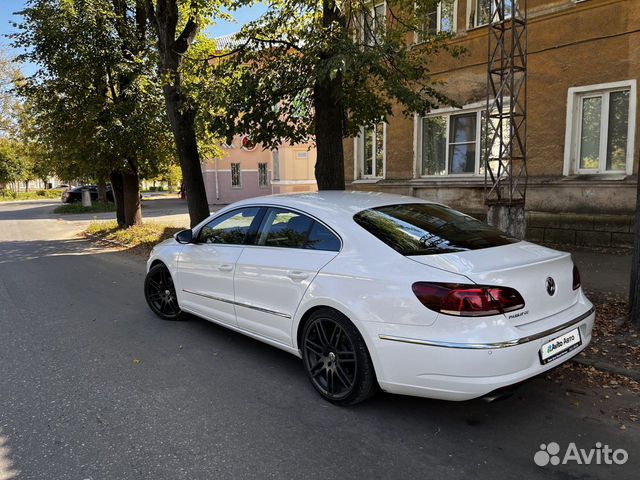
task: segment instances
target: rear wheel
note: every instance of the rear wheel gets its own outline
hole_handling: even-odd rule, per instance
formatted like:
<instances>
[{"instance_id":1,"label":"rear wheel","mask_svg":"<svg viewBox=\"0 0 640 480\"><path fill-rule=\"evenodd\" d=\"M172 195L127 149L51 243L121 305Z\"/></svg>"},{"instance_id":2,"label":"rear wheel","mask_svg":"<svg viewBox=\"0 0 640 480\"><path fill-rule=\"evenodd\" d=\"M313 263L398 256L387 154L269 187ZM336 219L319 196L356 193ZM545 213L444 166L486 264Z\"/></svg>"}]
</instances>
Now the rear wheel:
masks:
<instances>
[{"instance_id":1,"label":"rear wheel","mask_svg":"<svg viewBox=\"0 0 640 480\"><path fill-rule=\"evenodd\" d=\"M184 314L181 310L178 304L174 284L170 273L165 265L161 264L157 264L150 269L145 279L144 289L146 301L155 314L161 318L167 320L179 320L183 318Z\"/></svg>"},{"instance_id":2,"label":"rear wheel","mask_svg":"<svg viewBox=\"0 0 640 480\"><path fill-rule=\"evenodd\" d=\"M306 323L302 334L301 349L306 372L314 388L326 399L338 405L353 405L363 401L372 396L377 390L377 383L372 362L364 341L355 326L343 315L332 309L326 308L314 312Z\"/></svg>"}]
</instances>

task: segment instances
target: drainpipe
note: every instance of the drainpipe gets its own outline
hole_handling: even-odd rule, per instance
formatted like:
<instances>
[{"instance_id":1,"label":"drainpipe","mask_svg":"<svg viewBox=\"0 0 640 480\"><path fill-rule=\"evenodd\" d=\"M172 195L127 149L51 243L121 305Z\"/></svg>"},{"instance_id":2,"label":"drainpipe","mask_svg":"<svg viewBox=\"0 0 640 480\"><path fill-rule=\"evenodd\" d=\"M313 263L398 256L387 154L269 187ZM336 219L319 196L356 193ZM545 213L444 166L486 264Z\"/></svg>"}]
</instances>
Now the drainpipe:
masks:
<instances>
[{"instance_id":1,"label":"drainpipe","mask_svg":"<svg viewBox=\"0 0 640 480\"><path fill-rule=\"evenodd\" d=\"M216 201L219 201L220 197L219 196L219 190L218 171L218 159L217 156L214 160L215 180L215 185Z\"/></svg>"}]
</instances>

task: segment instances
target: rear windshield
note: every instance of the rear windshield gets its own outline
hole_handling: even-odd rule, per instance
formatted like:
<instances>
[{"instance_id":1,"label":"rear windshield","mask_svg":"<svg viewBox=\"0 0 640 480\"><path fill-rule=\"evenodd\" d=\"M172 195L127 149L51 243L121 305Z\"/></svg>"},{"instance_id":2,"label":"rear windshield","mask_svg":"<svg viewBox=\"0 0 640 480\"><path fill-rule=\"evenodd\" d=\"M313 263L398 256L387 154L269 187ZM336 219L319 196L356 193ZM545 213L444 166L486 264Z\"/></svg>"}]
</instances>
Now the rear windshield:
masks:
<instances>
[{"instance_id":1,"label":"rear windshield","mask_svg":"<svg viewBox=\"0 0 640 480\"><path fill-rule=\"evenodd\" d=\"M515 243L520 241L474 218L442 205L417 203L385 206L361 211L354 216L354 220L370 233L403 255L424 255L448 253L480 249Z\"/></svg>"}]
</instances>

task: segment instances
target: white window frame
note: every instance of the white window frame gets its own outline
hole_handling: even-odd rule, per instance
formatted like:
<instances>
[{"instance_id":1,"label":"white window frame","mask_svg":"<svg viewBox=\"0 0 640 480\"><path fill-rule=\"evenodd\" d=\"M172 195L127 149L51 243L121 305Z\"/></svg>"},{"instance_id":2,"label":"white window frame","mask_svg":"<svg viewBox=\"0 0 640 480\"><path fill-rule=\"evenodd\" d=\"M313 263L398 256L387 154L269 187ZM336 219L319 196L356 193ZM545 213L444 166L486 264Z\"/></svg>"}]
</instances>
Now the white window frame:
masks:
<instances>
[{"instance_id":1,"label":"white window frame","mask_svg":"<svg viewBox=\"0 0 640 480\"><path fill-rule=\"evenodd\" d=\"M371 126L375 128L380 122L383 126L383 162L382 175L364 175L364 151L365 127L360 127L360 134L354 138L354 163L355 181L361 180L368 181L377 181L386 178L387 154L387 133L388 123L381 121ZM375 172L375 156L374 154L373 165L373 169Z\"/></svg>"},{"instance_id":2,"label":"white window frame","mask_svg":"<svg viewBox=\"0 0 640 480\"><path fill-rule=\"evenodd\" d=\"M452 29L449 33L453 34L457 34L457 27L458 5L458 0L453 0L453 20ZM438 34L442 32L442 11L441 9L442 5L442 1L439 1L437 7L437 18L436 20L437 26L436 30ZM420 32L416 31L414 34L414 42L417 44L424 42L420 37ZM414 6L415 9L415 3Z\"/></svg>"},{"instance_id":3,"label":"white window frame","mask_svg":"<svg viewBox=\"0 0 640 480\"><path fill-rule=\"evenodd\" d=\"M473 18L469 19L470 21L469 29L481 28L482 27L487 26L490 22L479 23L478 16L478 11L477 4L478 0L467 0L467 12L471 12L473 8ZM489 0L490 2L490 8L492 12L494 4L493 1ZM490 13L490 20L492 17L492 13Z\"/></svg>"},{"instance_id":4,"label":"white window frame","mask_svg":"<svg viewBox=\"0 0 640 480\"><path fill-rule=\"evenodd\" d=\"M238 162L233 162L232 164L231 162L230 172L231 188L234 189L242 189L242 171L241 164ZM233 172L233 168L234 164L238 166L238 185L234 185Z\"/></svg>"},{"instance_id":5,"label":"white window frame","mask_svg":"<svg viewBox=\"0 0 640 480\"><path fill-rule=\"evenodd\" d=\"M629 80L568 88L567 105L563 175L566 176L582 174L599 175L612 175L619 174L632 175L635 147L635 139L637 107L637 80ZM626 166L625 170L606 170L606 148L608 137L608 128L609 124L608 113L609 93L624 90L629 90L629 109L627 139ZM596 169L581 169L579 163L582 110L582 99L586 97L602 95L603 103L601 118L600 150L601 156L600 167ZM602 152L605 152L605 158L602 157Z\"/></svg>"},{"instance_id":6,"label":"white window frame","mask_svg":"<svg viewBox=\"0 0 640 480\"><path fill-rule=\"evenodd\" d=\"M376 19L375 8L381 5L385 6L384 7L384 19L383 19L385 30L387 27L387 12L388 6L386 0L372 0L367 8L368 12L374 22ZM361 20L361 28L358 34L359 40L364 44L367 40L367 21L369 20L363 12Z\"/></svg>"},{"instance_id":7,"label":"white window frame","mask_svg":"<svg viewBox=\"0 0 640 480\"><path fill-rule=\"evenodd\" d=\"M480 28L488 25L488 22L484 23L479 23L478 15L479 11L477 5L478 0L467 0L467 11L469 12L473 10L473 17L471 20L472 24L468 27L471 29L476 28Z\"/></svg>"},{"instance_id":8,"label":"white window frame","mask_svg":"<svg viewBox=\"0 0 640 480\"><path fill-rule=\"evenodd\" d=\"M435 179L441 179L464 178L484 176L481 172L481 165L482 157L481 146L482 114L486 109L486 102L477 102L472 104L466 105L461 108L445 108L432 110L426 116L414 115L414 178ZM455 174L448 173L449 167L449 149L450 145L449 138L450 127L451 121L449 117L476 112L476 136L475 140L476 146L475 165L474 172ZM445 168L447 173L443 175L424 175L422 172L423 118L438 116L447 116L446 134Z\"/></svg>"}]
</instances>

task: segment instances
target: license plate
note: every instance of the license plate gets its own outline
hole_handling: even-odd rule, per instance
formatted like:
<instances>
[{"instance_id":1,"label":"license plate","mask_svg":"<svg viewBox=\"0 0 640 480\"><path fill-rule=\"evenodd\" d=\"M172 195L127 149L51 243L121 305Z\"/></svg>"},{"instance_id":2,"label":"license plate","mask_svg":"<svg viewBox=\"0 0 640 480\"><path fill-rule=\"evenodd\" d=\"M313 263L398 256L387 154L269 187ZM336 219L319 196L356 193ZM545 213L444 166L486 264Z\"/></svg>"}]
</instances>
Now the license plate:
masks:
<instances>
[{"instance_id":1,"label":"license plate","mask_svg":"<svg viewBox=\"0 0 640 480\"><path fill-rule=\"evenodd\" d=\"M576 328L544 344L540 351L540 359L542 364L545 364L564 355L577 348L582 344L581 340L579 328Z\"/></svg>"}]
</instances>

